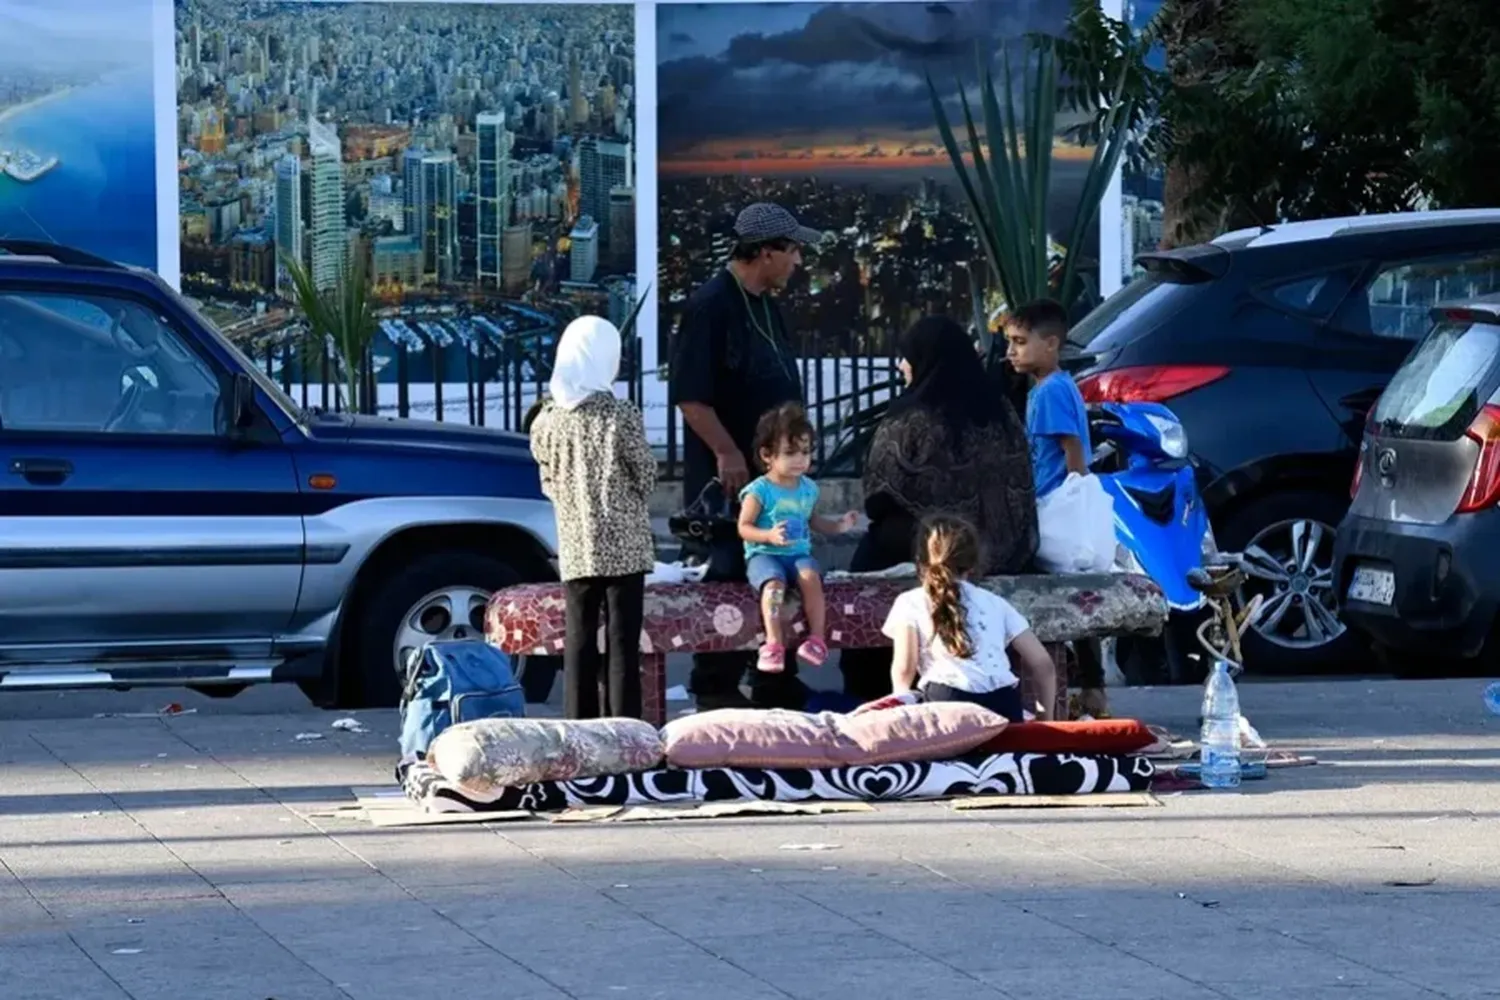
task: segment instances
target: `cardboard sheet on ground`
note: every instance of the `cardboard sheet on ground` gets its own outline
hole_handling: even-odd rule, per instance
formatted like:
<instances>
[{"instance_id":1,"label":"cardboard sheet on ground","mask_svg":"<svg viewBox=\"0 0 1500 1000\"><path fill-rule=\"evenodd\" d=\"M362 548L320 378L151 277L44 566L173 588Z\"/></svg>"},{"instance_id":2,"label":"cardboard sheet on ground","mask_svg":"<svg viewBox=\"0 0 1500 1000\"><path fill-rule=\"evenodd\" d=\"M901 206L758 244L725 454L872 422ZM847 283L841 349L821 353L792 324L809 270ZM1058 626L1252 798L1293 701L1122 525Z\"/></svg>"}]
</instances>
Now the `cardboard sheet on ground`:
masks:
<instances>
[{"instance_id":1,"label":"cardboard sheet on ground","mask_svg":"<svg viewBox=\"0 0 1500 1000\"><path fill-rule=\"evenodd\" d=\"M328 811L308 814L311 816L324 816L368 822L377 827L426 826L468 824L487 822L511 822L533 818L533 814L526 811L501 811L485 813L430 813L423 810L407 796L401 788L384 786L365 786L350 788L356 802Z\"/></svg>"},{"instance_id":2,"label":"cardboard sheet on ground","mask_svg":"<svg viewBox=\"0 0 1500 1000\"><path fill-rule=\"evenodd\" d=\"M1151 792L1116 792L1080 795L982 796L951 799L951 808L957 811L1069 807L1093 808L1159 806L1164 804Z\"/></svg>"}]
</instances>

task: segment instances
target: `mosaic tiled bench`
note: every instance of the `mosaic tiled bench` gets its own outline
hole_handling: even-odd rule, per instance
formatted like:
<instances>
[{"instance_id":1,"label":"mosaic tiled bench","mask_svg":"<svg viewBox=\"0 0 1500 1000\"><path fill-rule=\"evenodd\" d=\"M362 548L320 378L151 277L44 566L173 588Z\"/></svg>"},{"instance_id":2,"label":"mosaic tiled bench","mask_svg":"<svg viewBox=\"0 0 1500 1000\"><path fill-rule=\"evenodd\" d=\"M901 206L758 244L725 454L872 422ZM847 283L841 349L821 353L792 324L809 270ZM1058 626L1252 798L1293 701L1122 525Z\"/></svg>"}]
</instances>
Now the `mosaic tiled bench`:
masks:
<instances>
[{"instance_id":1,"label":"mosaic tiled bench","mask_svg":"<svg viewBox=\"0 0 1500 1000\"><path fill-rule=\"evenodd\" d=\"M720 652L757 649L763 640L759 607L748 585L741 583L649 584L645 598L645 625L641 636L643 707L646 720L661 726L665 721L665 658L669 653ZM1159 588L1147 577L1124 574L1046 575L987 578L981 585L1013 602L1045 644L1132 634L1158 634L1167 617L1167 605ZM491 598L486 617L487 640L514 656L560 656L565 636L564 590L560 584L528 584L500 590ZM867 648L890 645L880 629L896 596L915 585L911 578L833 576L825 583L828 603L827 642L831 649ZM794 620L793 631L802 635L807 627L799 614Z\"/></svg>"}]
</instances>

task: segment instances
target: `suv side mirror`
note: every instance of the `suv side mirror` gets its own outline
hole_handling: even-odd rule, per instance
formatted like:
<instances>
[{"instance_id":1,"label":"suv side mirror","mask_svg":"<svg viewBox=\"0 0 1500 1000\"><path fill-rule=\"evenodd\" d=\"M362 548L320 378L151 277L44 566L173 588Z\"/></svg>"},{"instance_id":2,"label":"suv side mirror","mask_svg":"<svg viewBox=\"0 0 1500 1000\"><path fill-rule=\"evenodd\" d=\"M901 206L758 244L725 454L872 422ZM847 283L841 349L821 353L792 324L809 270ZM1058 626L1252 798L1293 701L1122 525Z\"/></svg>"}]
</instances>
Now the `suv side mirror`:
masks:
<instances>
[{"instance_id":1,"label":"suv side mirror","mask_svg":"<svg viewBox=\"0 0 1500 1000\"><path fill-rule=\"evenodd\" d=\"M231 435L237 435L249 429L254 424L254 383L247 374L242 372L234 374L231 393L230 424Z\"/></svg>"}]
</instances>

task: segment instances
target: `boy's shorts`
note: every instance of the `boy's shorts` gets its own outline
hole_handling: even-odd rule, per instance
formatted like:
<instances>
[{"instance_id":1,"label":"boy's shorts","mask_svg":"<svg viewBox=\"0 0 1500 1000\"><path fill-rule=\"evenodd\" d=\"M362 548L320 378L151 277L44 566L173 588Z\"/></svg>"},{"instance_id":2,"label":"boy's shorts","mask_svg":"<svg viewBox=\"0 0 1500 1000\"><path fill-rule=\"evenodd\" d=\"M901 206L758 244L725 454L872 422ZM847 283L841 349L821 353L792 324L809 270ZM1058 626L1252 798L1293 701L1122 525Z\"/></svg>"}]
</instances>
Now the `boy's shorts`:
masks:
<instances>
[{"instance_id":1,"label":"boy's shorts","mask_svg":"<svg viewBox=\"0 0 1500 1000\"><path fill-rule=\"evenodd\" d=\"M809 570L822 578L822 571L816 560L809 555L777 555L759 553L749 556L746 564L747 578L754 591L758 596L769 582L779 581L785 584L794 584L800 572Z\"/></svg>"}]
</instances>

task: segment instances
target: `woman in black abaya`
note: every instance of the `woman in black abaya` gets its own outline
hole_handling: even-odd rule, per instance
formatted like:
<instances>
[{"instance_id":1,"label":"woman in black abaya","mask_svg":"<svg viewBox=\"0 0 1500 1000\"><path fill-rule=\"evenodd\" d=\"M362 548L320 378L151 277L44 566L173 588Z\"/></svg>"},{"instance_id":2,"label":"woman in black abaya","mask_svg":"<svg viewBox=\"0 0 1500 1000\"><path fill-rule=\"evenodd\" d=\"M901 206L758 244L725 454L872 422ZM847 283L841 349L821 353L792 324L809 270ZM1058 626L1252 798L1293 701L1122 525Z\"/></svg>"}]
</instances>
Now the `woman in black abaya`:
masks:
<instances>
[{"instance_id":1,"label":"woman in black abaya","mask_svg":"<svg viewBox=\"0 0 1500 1000\"><path fill-rule=\"evenodd\" d=\"M890 404L873 437L864 475L865 508L871 524L851 559L850 572L871 572L911 561L916 526L925 515L940 512L961 516L977 527L987 555L987 574L1011 574L1029 571L1038 541L1036 502L1027 436L1023 424L999 383L987 373L971 339L959 324L944 316L924 317L902 336L899 346L907 389ZM844 651L839 658L845 693L865 702L891 692L889 648Z\"/></svg>"}]
</instances>

